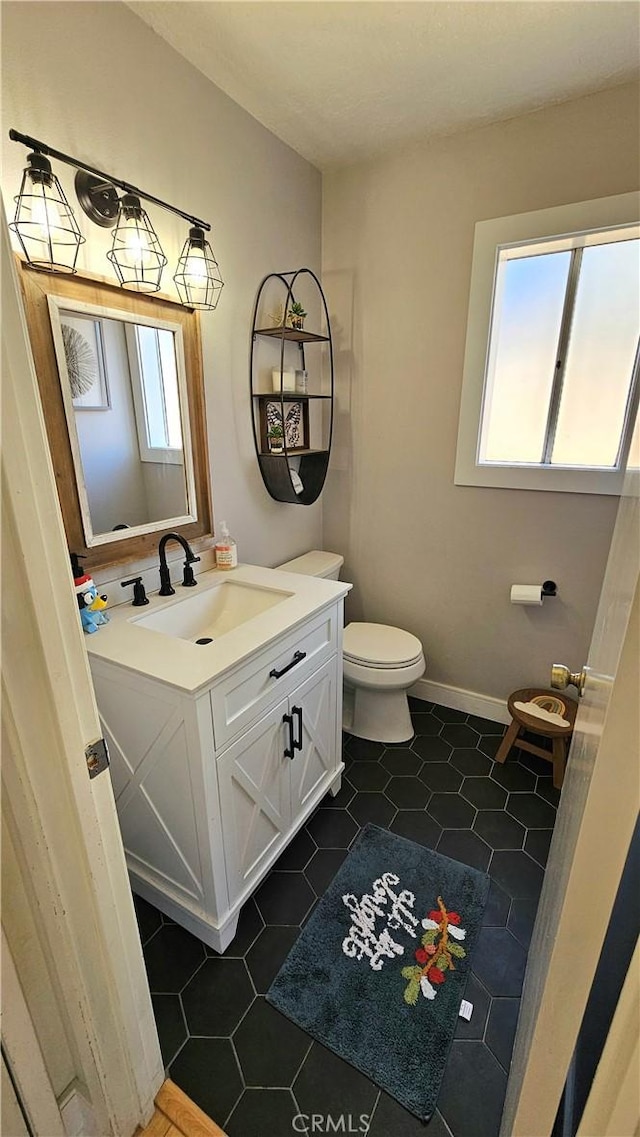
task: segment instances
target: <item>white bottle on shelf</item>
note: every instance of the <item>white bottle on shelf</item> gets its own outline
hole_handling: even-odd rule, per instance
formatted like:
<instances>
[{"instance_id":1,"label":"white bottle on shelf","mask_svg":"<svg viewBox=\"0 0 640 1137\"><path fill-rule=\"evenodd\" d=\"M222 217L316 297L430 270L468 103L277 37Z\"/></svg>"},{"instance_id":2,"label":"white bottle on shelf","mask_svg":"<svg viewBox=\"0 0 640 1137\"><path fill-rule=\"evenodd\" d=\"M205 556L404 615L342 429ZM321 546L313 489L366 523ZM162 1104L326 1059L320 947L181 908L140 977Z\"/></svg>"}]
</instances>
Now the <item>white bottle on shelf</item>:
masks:
<instances>
[{"instance_id":1,"label":"white bottle on shelf","mask_svg":"<svg viewBox=\"0 0 640 1137\"><path fill-rule=\"evenodd\" d=\"M221 521L220 528L220 534L216 541L215 546L216 565L218 569L228 570L237 567L238 562L236 541L229 533L226 521Z\"/></svg>"}]
</instances>

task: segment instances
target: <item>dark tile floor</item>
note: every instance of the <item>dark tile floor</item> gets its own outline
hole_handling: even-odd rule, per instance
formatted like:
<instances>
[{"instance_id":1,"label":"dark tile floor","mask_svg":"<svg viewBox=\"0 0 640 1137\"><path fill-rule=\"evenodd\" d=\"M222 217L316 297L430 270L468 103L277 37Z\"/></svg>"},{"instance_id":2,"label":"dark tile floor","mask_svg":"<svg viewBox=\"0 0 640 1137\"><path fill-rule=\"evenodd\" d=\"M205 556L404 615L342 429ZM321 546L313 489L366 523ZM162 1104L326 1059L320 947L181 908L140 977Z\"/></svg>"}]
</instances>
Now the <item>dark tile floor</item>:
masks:
<instances>
[{"instance_id":1,"label":"dark tile floor","mask_svg":"<svg viewBox=\"0 0 640 1137\"><path fill-rule=\"evenodd\" d=\"M358 1131L361 1114L370 1117L369 1137L497 1137L528 949L559 797L551 781L551 765L522 751L513 751L504 767L492 761L505 728L496 723L411 699L415 735L411 743L391 747L344 736L345 775L339 796L326 798L281 857L242 912L235 940L222 958L137 897L136 906L163 1055L170 1077L232 1137L288 1137L304 1129L296 1114L327 1114ZM459 1021L434 1118L426 1127L361 1074L311 1038L265 1002L264 995L311 912L344 859L361 826L370 821L491 874L492 885L465 997L475 1005L471 1022Z\"/></svg>"}]
</instances>

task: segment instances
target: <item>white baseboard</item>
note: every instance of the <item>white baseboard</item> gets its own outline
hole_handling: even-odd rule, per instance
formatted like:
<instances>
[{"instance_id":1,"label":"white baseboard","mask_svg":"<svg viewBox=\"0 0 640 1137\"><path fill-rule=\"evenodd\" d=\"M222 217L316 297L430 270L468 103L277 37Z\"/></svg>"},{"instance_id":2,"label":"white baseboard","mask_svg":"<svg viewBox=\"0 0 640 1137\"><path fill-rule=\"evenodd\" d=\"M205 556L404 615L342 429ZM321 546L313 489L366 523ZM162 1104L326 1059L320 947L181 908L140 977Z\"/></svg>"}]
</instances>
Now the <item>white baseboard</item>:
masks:
<instances>
[{"instance_id":1,"label":"white baseboard","mask_svg":"<svg viewBox=\"0 0 640 1137\"><path fill-rule=\"evenodd\" d=\"M417 698L479 716L495 722L508 724L511 720L507 707L506 701L493 697L425 679L420 679L409 689L409 694Z\"/></svg>"}]
</instances>

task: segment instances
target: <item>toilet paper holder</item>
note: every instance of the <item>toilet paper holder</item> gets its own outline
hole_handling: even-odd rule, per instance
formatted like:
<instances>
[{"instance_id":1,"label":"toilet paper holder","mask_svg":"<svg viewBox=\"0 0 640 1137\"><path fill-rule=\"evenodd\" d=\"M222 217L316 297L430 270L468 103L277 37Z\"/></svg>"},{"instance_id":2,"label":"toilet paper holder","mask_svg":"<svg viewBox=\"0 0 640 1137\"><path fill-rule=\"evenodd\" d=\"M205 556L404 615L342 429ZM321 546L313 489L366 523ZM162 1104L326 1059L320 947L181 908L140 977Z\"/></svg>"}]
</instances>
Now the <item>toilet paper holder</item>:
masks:
<instances>
[{"instance_id":1,"label":"toilet paper holder","mask_svg":"<svg viewBox=\"0 0 640 1137\"><path fill-rule=\"evenodd\" d=\"M547 597L555 597L557 594L557 586L555 581L551 580L546 580L542 584L538 583L532 584L513 584L511 587L511 603L517 605L524 605L541 606Z\"/></svg>"}]
</instances>

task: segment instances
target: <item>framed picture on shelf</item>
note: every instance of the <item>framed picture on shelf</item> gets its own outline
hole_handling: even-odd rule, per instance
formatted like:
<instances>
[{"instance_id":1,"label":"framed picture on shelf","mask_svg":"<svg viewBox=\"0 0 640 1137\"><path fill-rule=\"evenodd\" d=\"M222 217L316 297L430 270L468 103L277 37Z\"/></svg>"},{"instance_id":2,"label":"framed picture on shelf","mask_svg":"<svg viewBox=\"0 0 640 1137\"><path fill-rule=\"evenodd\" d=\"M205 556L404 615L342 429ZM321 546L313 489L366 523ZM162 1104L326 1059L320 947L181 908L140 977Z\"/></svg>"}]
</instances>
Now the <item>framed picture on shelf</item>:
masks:
<instances>
[{"instance_id":1,"label":"framed picture on shelf","mask_svg":"<svg viewBox=\"0 0 640 1137\"><path fill-rule=\"evenodd\" d=\"M304 400L286 399L282 405L279 399L260 401L260 420L261 448L263 453L276 453L280 450L273 442L274 437L282 439L288 452L309 450L308 402Z\"/></svg>"}]
</instances>

